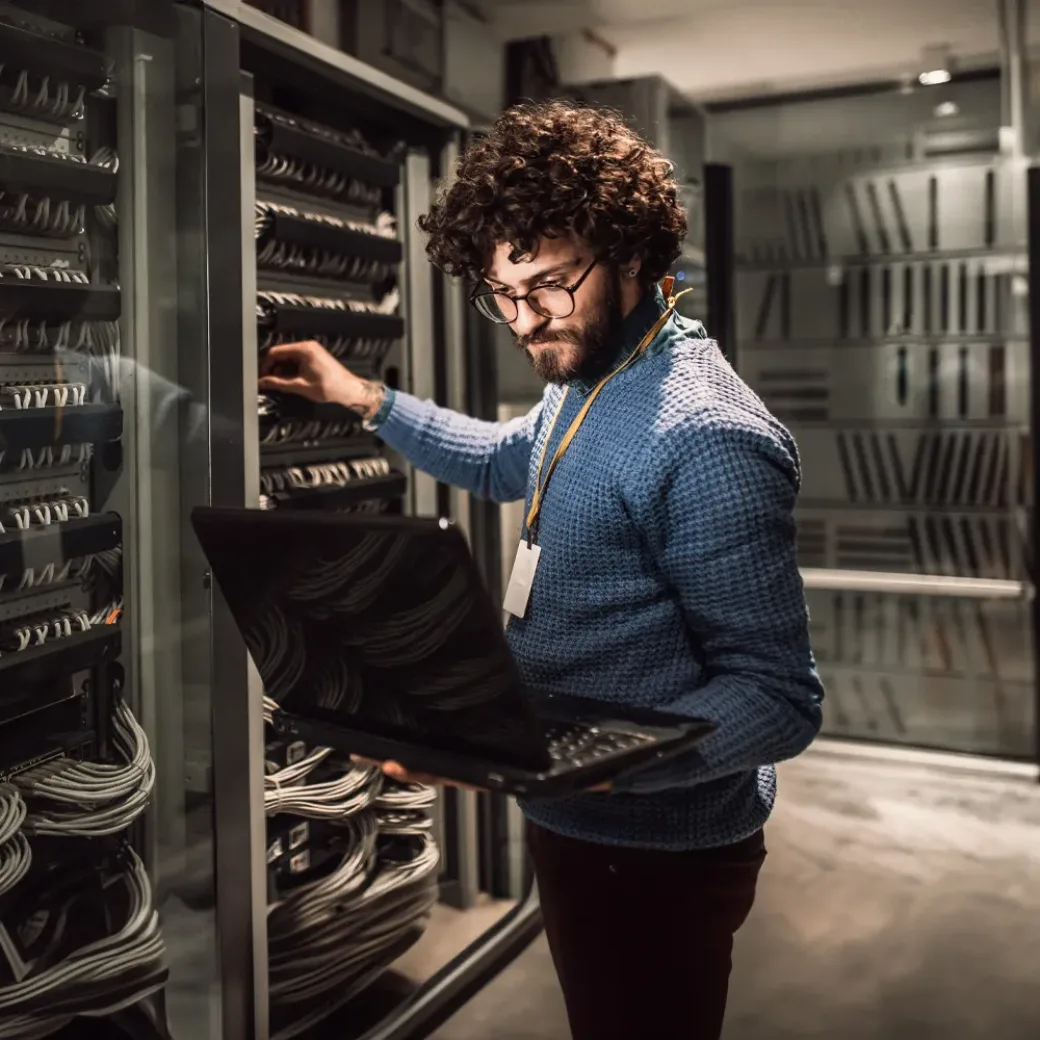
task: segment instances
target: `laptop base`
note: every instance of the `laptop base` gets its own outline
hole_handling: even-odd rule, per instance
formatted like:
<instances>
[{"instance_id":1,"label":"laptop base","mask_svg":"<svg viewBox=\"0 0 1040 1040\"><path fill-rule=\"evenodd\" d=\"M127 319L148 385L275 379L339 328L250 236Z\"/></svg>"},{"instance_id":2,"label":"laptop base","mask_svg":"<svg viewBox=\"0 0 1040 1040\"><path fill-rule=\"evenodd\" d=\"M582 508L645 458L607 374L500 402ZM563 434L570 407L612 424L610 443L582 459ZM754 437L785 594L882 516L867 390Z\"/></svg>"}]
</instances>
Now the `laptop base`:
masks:
<instances>
[{"instance_id":1,"label":"laptop base","mask_svg":"<svg viewBox=\"0 0 1040 1040\"><path fill-rule=\"evenodd\" d=\"M702 742L712 728L703 722L657 727L649 734L646 727L614 722L609 725L610 737L632 736L636 741L621 742L616 755L606 753L583 762L567 756L526 767L515 763L492 762L477 755L463 755L457 750L443 751L320 721L313 721L282 711L273 713L272 728L282 739L301 740L312 746L330 747L337 753L380 762L395 761L412 773L435 777L448 783L524 797L556 797L581 792L683 753ZM572 722L561 719L559 729L582 735ZM623 759L624 767L620 772L618 759ZM550 729L556 729L550 720L546 721Z\"/></svg>"}]
</instances>

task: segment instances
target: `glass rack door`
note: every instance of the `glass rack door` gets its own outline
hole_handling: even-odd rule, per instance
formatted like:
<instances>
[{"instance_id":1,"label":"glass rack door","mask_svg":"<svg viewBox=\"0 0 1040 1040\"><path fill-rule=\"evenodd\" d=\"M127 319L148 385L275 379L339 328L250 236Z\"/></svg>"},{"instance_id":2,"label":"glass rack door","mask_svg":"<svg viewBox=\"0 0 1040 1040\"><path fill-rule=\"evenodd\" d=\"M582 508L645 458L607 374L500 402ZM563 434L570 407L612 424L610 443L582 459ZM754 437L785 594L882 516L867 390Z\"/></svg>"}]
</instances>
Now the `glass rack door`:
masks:
<instances>
[{"instance_id":1,"label":"glass rack door","mask_svg":"<svg viewBox=\"0 0 1040 1040\"><path fill-rule=\"evenodd\" d=\"M191 451L207 439L206 400L193 392L187 364L205 339L206 258L196 229L204 211L198 131L201 36L198 14L164 0L144 4L27 0L0 4L0 642L0 713L20 731L0 765L5 793L24 791L25 817L0 840L4 878L0 919L7 942L0 967L0 1035L9 1036L82 1035L215 1038L220 1031L210 786L202 774L211 764L208 675L191 671L209 640L208 608L186 593L202 576L182 568L183 520L189 507L207 496ZM32 626L32 640L12 654L10 622ZM16 878L7 869L13 851L26 869Z\"/></svg>"},{"instance_id":2,"label":"glass rack door","mask_svg":"<svg viewBox=\"0 0 1040 1040\"><path fill-rule=\"evenodd\" d=\"M962 85L950 96L899 95L775 106L754 114L761 126L773 119L768 154L735 161L737 355L740 372L795 435L802 455L803 483L799 512L799 554L806 586L813 642L827 690L825 730L829 735L1018 758L1032 755L1035 727L1030 558L1033 493L1023 168L998 150L999 80ZM806 126L869 118L889 122L889 135L840 150L813 144ZM752 118L744 112L722 119L737 136ZM969 116L941 123L962 108Z\"/></svg>"}]
</instances>

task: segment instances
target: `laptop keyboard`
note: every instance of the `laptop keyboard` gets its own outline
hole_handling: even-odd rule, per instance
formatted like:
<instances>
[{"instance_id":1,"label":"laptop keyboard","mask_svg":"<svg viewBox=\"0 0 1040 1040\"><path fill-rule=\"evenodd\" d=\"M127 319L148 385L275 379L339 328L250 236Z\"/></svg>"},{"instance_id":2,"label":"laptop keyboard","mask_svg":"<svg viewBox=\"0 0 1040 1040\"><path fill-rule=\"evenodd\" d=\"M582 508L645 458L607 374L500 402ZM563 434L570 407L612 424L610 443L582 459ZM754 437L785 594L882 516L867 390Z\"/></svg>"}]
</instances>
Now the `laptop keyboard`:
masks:
<instances>
[{"instance_id":1,"label":"laptop keyboard","mask_svg":"<svg viewBox=\"0 0 1040 1040\"><path fill-rule=\"evenodd\" d=\"M594 727L571 726L555 724L547 727L547 736L549 743L549 753L554 761L581 766L596 760L622 753L639 746L654 742L654 736L632 732L606 732Z\"/></svg>"}]
</instances>

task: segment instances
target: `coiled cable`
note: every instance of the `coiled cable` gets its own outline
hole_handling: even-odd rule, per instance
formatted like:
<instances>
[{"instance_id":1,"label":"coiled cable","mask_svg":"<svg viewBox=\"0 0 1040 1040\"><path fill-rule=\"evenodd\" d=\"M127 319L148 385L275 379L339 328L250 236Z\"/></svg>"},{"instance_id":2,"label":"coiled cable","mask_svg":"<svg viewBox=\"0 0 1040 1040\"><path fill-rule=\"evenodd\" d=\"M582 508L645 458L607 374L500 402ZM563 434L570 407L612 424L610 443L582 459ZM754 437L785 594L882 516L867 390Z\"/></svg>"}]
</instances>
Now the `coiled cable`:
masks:
<instances>
[{"instance_id":1,"label":"coiled cable","mask_svg":"<svg viewBox=\"0 0 1040 1040\"><path fill-rule=\"evenodd\" d=\"M113 723L113 744L123 764L57 761L20 774L13 781L30 807L23 827L27 834L97 837L117 834L127 829L148 807L155 781L155 770L146 734L124 702L116 707Z\"/></svg>"}]
</instances>

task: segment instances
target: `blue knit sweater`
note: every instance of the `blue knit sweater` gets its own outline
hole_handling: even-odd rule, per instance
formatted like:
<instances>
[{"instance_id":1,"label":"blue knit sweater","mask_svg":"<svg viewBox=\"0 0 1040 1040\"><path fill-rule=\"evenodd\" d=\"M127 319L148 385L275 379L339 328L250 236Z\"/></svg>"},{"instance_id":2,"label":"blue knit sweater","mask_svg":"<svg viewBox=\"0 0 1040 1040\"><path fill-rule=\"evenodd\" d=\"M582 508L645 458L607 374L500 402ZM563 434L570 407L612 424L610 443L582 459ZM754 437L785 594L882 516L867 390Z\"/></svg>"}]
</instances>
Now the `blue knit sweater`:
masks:
<instances>
[{"instance_id":1,"label":"blue knit sweater","mask_svg":"<svg viewBox=\"0 0 1040 1040\"><path fill-rule=\"evenodd\" d=\"M632 775L609 792L525 801L527 817L555 832L600 843L672 849L706 848L738 841L762 826L772 809L776 787L774 763L801 753L819 731L822 692L809 645L806 608L796 559L794 513L800 467L793 439L733 371L699 324L673 316L642 357L605 386L551 480L542 508L538 538L542 551L525 619L511 618L507 637L531 692L569 694L711 718L719 728L698 750ZM530 498L539 456L563 391L552 385L528 416L503 424L480 422L401 393L390 394L377 420L380 437L417 467L443 481L500 502ZM665 307L658 290L637 306L619 333L618 360L628 356ZM553 433L549 459L592 386L574 382Z\"/></svg>"}]
</instances>

